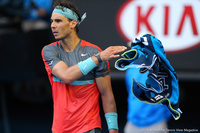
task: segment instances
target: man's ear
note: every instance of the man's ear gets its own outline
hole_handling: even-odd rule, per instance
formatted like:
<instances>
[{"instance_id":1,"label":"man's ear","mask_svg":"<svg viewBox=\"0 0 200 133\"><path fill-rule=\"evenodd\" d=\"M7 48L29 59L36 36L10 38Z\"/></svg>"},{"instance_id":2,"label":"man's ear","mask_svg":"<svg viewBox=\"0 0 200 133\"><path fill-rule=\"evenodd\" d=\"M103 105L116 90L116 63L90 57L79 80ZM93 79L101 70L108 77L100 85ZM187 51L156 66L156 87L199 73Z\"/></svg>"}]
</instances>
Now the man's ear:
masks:
<instances>
[{"instance_id":1,"label":"man's ear","mask_svg":"<svg viewBox=\"0 0 200 133\"><path fill-rule=\"evenodd\" d=\"M77 24L77 21L76 20L72 20L70 23L70 25L71 29L75 28Z\"/></svg>"}]
</instances>

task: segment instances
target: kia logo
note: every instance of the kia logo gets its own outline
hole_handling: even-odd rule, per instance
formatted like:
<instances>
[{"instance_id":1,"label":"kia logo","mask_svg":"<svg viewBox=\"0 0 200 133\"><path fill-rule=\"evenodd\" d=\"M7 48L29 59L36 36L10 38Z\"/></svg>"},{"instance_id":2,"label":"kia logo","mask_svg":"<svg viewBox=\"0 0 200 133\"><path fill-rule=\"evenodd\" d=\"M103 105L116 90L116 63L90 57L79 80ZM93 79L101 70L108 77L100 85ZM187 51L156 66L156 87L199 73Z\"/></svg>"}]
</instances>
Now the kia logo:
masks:
<instances>
[{"instance_id":1,"label":"kia logo","mask_svg":"<svg viewBox=\"0 0 200 133\"><path fill-rule=\"evenodd\" d=\"M171 53L180 52L194 48L200 44L200 14L199 16L200 10L200 0L127 0L120 8L117 14L116 22L117 28L121 36L128 42L132 41L140 32L150 32L154 34L157 38L161 40L164 46L166 52Z\"/></svg>"}]
</instances>

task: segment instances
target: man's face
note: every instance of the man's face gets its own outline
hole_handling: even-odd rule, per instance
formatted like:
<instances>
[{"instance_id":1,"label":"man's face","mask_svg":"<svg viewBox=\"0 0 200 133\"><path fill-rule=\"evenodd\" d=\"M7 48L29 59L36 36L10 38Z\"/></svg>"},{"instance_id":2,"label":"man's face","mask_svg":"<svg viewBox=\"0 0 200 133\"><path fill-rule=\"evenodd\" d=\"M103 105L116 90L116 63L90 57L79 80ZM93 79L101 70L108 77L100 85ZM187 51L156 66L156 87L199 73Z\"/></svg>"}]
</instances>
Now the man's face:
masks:
<instances>
[{"instance_id":1,"label":"man's face","mask_svg":"<svg viewBox=\"0 0 200 133\"><path fill-rule=\"evenodd\" d=\"M69 19L60 14L56 13L52 13L51 20L51 26L52 32L55 38L55 39L59 40L67 38L70 34L72 32L71 25L70 21L68 20Z\"/></svg>"}]
</instances>

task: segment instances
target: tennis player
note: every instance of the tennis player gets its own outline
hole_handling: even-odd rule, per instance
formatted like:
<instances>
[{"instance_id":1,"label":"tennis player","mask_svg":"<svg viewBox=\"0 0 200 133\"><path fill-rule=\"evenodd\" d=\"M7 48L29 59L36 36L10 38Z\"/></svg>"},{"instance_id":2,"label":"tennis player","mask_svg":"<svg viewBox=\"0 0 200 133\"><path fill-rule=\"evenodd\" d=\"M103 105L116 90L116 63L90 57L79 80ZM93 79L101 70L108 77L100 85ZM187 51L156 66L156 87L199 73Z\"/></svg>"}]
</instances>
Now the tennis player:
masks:
<instances>
[{"instance_id":1,"label":"tennis player","mask_svg":"<svg viewBox=\"0 0 200 133\"><path fill-rule=\"evenodd\" d=\"M101 119L99 113L99 94L100 94L107 123L108 127L109 133L117 133L118 131L117 113L115 99L112 90L110 76L110 72L108 60L115 58L120 56L117 53L125 51L127 47L121 46L113 46L109 47L103 51L97 46L79 38L77 34L79 30L78 27L87 15L85 13L81 18L78 12L77 8L73 3L66 1L58 1L54 3L54 9L52 13L51 20L51 28L54 36L58 41L52 43L44 47L42 51L42 56L45 66L52 88L52 93L54 105L54 110L52 130L53 133L101 133Z\"/></svg>"}]
</instances>

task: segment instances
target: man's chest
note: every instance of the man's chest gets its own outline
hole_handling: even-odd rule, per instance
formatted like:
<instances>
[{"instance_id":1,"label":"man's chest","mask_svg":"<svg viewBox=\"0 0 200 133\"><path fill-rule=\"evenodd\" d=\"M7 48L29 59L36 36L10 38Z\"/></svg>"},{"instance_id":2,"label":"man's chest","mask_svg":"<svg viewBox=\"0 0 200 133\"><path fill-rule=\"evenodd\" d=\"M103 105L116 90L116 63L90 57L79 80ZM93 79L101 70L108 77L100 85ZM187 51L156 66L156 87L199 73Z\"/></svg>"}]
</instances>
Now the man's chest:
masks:
<instances>
[{"instance_id":1,"label":"man's chest","mask_svg":"<svg viewBox=\"0 0 200 133\"><path fill-rule=\"evenodd\" d=\"M92 52L93 51L87 51L86 49L82 48L79 49L75 51L71 52L60 51L59 57L62 61L66 63L68 67L78 64L80 61L84 61L85 60L93 55Z\"/></svg>"}]
</instances>

